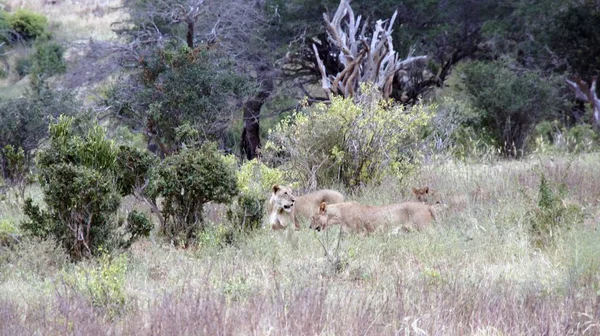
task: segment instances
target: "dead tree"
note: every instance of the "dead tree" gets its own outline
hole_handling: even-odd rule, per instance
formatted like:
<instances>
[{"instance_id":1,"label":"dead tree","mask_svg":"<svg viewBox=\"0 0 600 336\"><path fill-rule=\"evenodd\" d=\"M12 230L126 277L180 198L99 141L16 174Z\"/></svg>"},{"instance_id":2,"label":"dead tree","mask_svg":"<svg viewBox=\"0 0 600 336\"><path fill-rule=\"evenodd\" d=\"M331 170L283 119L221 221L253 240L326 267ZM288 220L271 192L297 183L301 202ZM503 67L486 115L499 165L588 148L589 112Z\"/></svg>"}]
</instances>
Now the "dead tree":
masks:
<instances>
[{"instance_id":1,"label":"dead tree","mask_svg":"<svg viewBox=\"0 0 600 336\"><path fill-rule=\"evenodd\" d=\"M405 59L400 59L392 44L392 27L397 15L396 11L389 21L377 20L371 35L367 35L368 22L364 22L361 27L361 15L355 16L348 0L341 0L338 8L331 20L327 14L323 13L328 41L338 52L338 60L344 68L335 74L327 72L316 45L312 46L321 76L321 84L328 97L339 95L346 97L353 96L359 89L360 83L372 82L380 89L384 97L388 98L392 96L394 85L410 86L409 68L413 65L422 63L427 60L427 56L412 56L412 50Z\"/></svg>"},{"instance_id":2,"label":"dead tree","mask_svg":"<svg viewBox=\"0 0 600 336\"><path fill-rule=\"evenodd\" d=\"M572 80L565 80L571 89L573 89L577 99L584 103L588 103L591 107L593 112L592 119L592 125L598 126L600 122L600 100L597 94L597 77L593 77L590 85L581 79L581 78L577 76Z\"/></svg>"}]
</instances>

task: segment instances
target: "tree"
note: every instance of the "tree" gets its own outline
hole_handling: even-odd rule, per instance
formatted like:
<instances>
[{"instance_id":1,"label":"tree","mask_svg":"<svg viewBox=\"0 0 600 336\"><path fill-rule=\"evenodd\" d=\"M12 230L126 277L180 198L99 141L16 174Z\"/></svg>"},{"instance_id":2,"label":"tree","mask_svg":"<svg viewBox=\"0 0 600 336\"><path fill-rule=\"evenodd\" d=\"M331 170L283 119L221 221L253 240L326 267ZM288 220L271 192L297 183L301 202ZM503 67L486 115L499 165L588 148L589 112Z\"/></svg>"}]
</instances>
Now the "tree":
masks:
<instances>
[{"instance_id":1,"label":"tree","mask_svg":"<svg viewBox=\"0 0 600 336\"><path fill-rule=\"evenodd\" d=\"M148 192L154 198L160 196L164 197L162 213L165 223L161 228L162 232L176 244L182 243L186 245L192 242L198 232L204 229L204 222L202 217L203 205L208 202L226 203L231 201L238 192L236 176L232 168L219 153L213 144L205 144L199 149L186 149L165 159L158 168Z\"/></svg>"},{"instance_id":2,"label":"tree","mask_svg":"<svg viewBox=\"0 0 600 336\"><path fill-rule=\"evenodd\" d=\"M158 50L143 61L140 76L141 87L129 86L126 81L113 90L110 102L115 108L117 116L123 119L136 128L143 128L149 143L156 143L159 147L162 155L167 156L175 152L184 145L189 146L194 143L184 143L181 133L185 124L197 131L196 143L208 140L221 142L233 116L237 111L237 103L240 97L245 95L251 88L246 79L234 71L231 61L214 51L200 47L193 49L183 47L176 50L164 49Z\"/></svg>"},{"instance_id":3,"label":"tree","mask_svg":"<svg viewBox=\"0 0 600 336\"><path fill-rule=\"evenodd\" d=\"M550 78L541 80L539 71L510 69L508 64L501 61L491 62L476 61L465 66L464 71L464 82L467 92L471 98L473 106L479 109L482 114L480 129L488 129L502 149L504 156L517 157L522 155L525 148L527 138L534 126L544 118L551 118L557 112L561 105L561 98L555 81Z\"/></svg>"},{"instance_id":4,"label":"tree","mask_svg":"<svg viewBox=\"0 0 600 336\"><path fill-rule=\"evenodd\" d=\"M600 6L588 4L571 7L566 11L558 15L555 21L555 27L552 31L552 37L549 44L553 50L567 61L573 74L572 79L567 80L567 84L573 91L577 99L584 103L590 104L592 111L592 124L600 125L600 101L597 88L597 77L600 73L600 32L592 27L600 27Z\"/></svg>"},{"instance_id":5,"label":"tree","mask_svg":"<svg viewBox=\"0 0 600 336\"><path fill-rule=\"evenodd\" d=\"M87 130L83 136L77 134L73 118L60 115L58 122L49 126L50 139L48 148L40 152L38 158L39 181L43 191L46 209L42 209L29 198L25 203L23 210L28 219L22 222L22 228L31 235L43 238L54 236L75 260L96 255L103 249L111 249L118 246L129 246L134 239L149 232L147 222L136 220L130 221L124 231L131 236L127 238L117 230L116 213L120 205L121 197L119 191L128 191L130 187L126 185L130 180L120 180L124 184L119 186L116 176L121 176L117 162L120 151L111 140L107 139L104 131L100 126L96 125Z\"/></svg>"}]
</instances>

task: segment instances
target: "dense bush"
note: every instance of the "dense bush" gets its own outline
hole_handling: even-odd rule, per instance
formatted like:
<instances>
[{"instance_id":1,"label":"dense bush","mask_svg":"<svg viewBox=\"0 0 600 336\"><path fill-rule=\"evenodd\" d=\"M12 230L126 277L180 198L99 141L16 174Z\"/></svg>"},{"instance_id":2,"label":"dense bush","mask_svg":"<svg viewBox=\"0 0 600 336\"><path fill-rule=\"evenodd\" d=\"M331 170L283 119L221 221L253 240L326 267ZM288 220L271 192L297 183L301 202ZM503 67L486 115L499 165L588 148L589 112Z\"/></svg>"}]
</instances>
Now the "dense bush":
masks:
<instances>
[{"instance_id":1,"label":"dense bush","mask_svg":"<svg viewBox=\"0 0 600 336\"><path fill-rule=\"evenodd\" d=\"M18 75L20 78L24 77L29 74L30 74L32 65L32 61L31 57L27 56L25 56L17 59L15 63L15 70Z\"/></svg>"},{"instance_id":2,"label":"dense bush","mask_svg":"<svg viewBox=\"0 0 600 336\"><path fill-rule=\"evenodd\" d=\"M21 9L12 14L8 14L6 20L12 31L13 36L13 40L26 40L24 41L34 40L41 37L46 37L49 35L48 28L48 20L44 15L38 14L25 9Z\"/></svg>"},{"instance_id":3,"label":"dense bush","mask_svg":"<svg viewBox=\"0 0 600 336\"><path fill-rule=\"evenodd\" d=\"M208 202L226 203L231 201L238 192L235 173L231 166L217 150L215 146L209 143L204 145L199 149L185 149L180 152L165 159L157 169L152 183L149 189L149 193L151 197L163 196L162 211L164 224L161 230L175 244L189 244L195 239L198 232L204 229L204 222L202 217L203 205Z\"/></svg>"},{"instance_id":4,"label":"dense bush","mask_svg":"<svg viewBox=\"0 0 600 336\"><path fill-rule=\"evenodd\" d=\"M244 162L237 172L237 185L239 190L239 194L233 201L228 210L228 219L237 227L243 229L254 229L261 226L263 217L266 212L265 208L271 187L275 184L282 184L289 185L285 181L284 176L284 172L276 168L271 168L256 159Z\"/></svg>"},{"instance_id":5,"label":"dense bush","mask_svg":"<svg viewBox=\"0 0 600 336\"><path fill-rule=\"evenodd\" d=\"M119 150L112 141L106 139L103 129L96 124L82 136L75 134L72 118L61 116L57 124L50 124L50 146L38 154L38 167L41 185L47 209L43 210L29 199L25 202L24 213L30 218L22 223L23 229L31 235L41 237L54 236L76 260L84 256L96 255L102 247L109 249L128 244L148 230L129 224L125 229L130 238L124 239L124 235L117 232L116 212L120 204L121 196L119 192L128 188L120 188L116 182L119 167L116 163L119 156Z\"/></svg>"},{"instance_id":6,"label":"dense bush","mask_svg":"<svg viewBox=\"0 0 600 336\"><path fill-rule=\"evenodd\" d=\"M148 134L154 134L168 154L181 147L182 131L196 129L197 137L194 142L222 140L234 114L239 112L238 103L240 98L251 89L247 78L235 71L233 65L225 56L207 50L184 48L176 50L156 50L153 55L142 62L140 77L133 82L123 82L108 92L107 102L116 109L116 113L136 127L146 127Z\"/></svg>"},{"instance_id":7,"label":"dense bush","mask_svg":"<svg viewBox=\"0 0 600 336\"><path fill-rule=\"evenodd\" d=\"M477 61L469 64L463 68L466 91L470 95L473 105L481 111L481 116L479 127L487 129L501 147L505 155L514 157L522 155L525 148L527 138L537 123L544 118L553 118L562 104L556 83L552 80L541 78L541 74L531 70L513 71L503 62L499 61L490 63Z\"/></svg>"},{"instance_id":8,"label":"dense bush","mask_svg":"<svg viewBox=\"0 0 600 336\"><path fill-rule=\"evenodd\" d=\"M57 117L61 114L70 115L75 115L77 112L77 107L73 96L67 93L42 89L43 90L31 92L24 97L20 98L4 100L0 100L0 148L10 145L14 148L23 148L26 163L29 163L32 150L37 148L40 142L48 134L48 123L51 118ZM2 169L3 176L7 179L9 173L3 164ZM0 151L1 160L6 161L5 155Z\"/></svg>"},{"instance_id":9,"label":"dense bush","mask_svg":"<svg viewBox=\"0 0 600 336\"><path fill-rule=\"evenodd\" d=\"M383 100L375 87L366 85L361 88L362 94L354 99L333 98L330 105L318 104L305 108L283 120L269 135L269 140L263 150L266 158L282 165L284 171L290 173L290 179L300 181L304 187L311 189L338 181L348 186L356 186L363 183L377 182L387 175L401 178L421 162L418 147L425 127L431 119L429 108L420 104L410 107L395 104L389 100Z\"/></svg>"},{"instance_id":10,"label":"dense bush","mask_svg":"<svg viewBox=\"0 0 600 336\"><path fill-rule=\"evenodd\" d=\"M35 51L31 56L32 65L31 72L39 76L51 76L57 74L63 74L66 70L66 64L63 58L64 47L55 42L47 41L40 43L36 43Z\"/></svg>"}]
</instances>

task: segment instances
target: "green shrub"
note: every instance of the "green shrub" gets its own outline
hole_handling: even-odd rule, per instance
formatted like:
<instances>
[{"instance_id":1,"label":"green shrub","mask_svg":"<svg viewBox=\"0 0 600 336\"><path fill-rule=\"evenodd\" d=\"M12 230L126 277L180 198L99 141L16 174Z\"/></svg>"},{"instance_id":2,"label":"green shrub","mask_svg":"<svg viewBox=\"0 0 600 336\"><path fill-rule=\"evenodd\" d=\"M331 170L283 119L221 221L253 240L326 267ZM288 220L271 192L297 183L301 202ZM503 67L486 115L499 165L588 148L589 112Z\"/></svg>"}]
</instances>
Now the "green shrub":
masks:
<instances>
[{"instance_id":1,"label":"green shrub","mask_svg":"<svg viewBox=\"0 0 600 336\"><path fill-rule=\"evenodd\" d=\"M237 227L243 230L248 229L254 229L261 226L263 217L266 211L265 207L271 188L274 184L286 184L284 177L284 172L276 168L271 168L255 159L249 161L245 161L237 172L237 185L239 190L239 194L234 200L228 209L227 215L229 220Z\"/></svg>"},{"instance_id":2,"label":"green shrub","mask_svg":"<svg viewBox=\"0 0 600 336\"><path fill-rule=\"evenodd\" d=\"M125 277L127 270L127 260L124 255L114 258L104 250L100 250L101 255L98 260L98 265L91 267L86 267L82 265L76 267L74 273L63 273L64 282L78 293L82 294L90 300L93 305L109 317L113 317L123 312L126 302L125 281Z\"/></svg>"},{"instance_id":3,"label":"green shrub","mask_svg":"<svg viewBox=\"0 0 600 336\"><path fill-rule=\"evenodd\" d=\"M532 211L529 230L530 232L532 244L536 247L542 248L551 246L556 243L556 239L565 231L571 229L573 225L582 222L583 216L581 208L574 204L569 204L563 201L562 195L566 189L557 192L552 188L551 184L542 172L539 186L537 207Z\"/></svg>"},{"instance_id":4,"label":"green shrub","mask_svg":"<svg viewBox=\"0 0 600 336\"><path fill-rule=\"evenodd\" d=\"M592 125L584 124L578 124L569 128L562 125L557 121L544 121L536 125L533 135L533 145L535 153L573 153L590 152L596 149L598 144L598 133L594 130Z\"/></svg>"},{"instance_id":5,"label":"green shrub","mask_svg":"<svg viewBox=\"0 0 600 336\"><path fill-rule=\"evenodd\" d=\"M149 217L145 213L134 210L128 214L127 221L126 232L128 232L130 236L126 240L124 239L121 246L128 248L136 240L140 237L148 237L155 226Z\"/></svg>"},{"instance_id":6,"label":"green shrub","mask_svg":"<svg viewBox=\"0 0 600 336\"><path fill-rule=\"evenodd\" d=\"M359 97L353 98L333 97L330 105L318 104L305 108L285 119L270 132L269 139L262 150L266 158L276 165L282 165L282 170L288 172L290 179L300 181L304 187L311 189L337 181L351 187L370 182L380 182L385 175L401 178L412 171L420 162L419 145L425 127L432 117L429 108L420 104L410 107L395 104L390 100L383 100L377 89L371 85L363 85Z\"/></svg>"},{"instance_id":7,"label":"green shrub","mask_svg":"<svg viewBox=\"0 0 600 336\"><path fill-rule=\"evenodd\" d=\"M540 73L532 70L514 71L504 62L500 61L492 62L482 62L478 61L467 64L463 69L466 91L470 96L473 106L481 111L481 119L477 126L481 129L486 128L494 137L496 142L502 146L503 154L509 156L517 156L522 155L525 148L527 138L537 123L544 118L552 117L562 104L558 89L560 84L552 78L542 79Z\"/></svg>"},{"instance_id":8,"label":"green shrub","mask_svg":"<svg viewBox=\"0 0 600 336\"><path fill-rule=\"evenodd\" d=\"M31 60L32 64L31 69L31 73L40 76L45 76L47 77L58 74L62 74L66 72L66 64L63 58L64 48L59 43L47 41L48 42L36 43L35 47L35 51L31 56Z\"/></svg>"},{"instance_id":9,"label":"green shrub","mask_svg":"<svg viewBox=\"0 0 600 336\"><path fill-rule=\"evenodd\" d=\"M48 235L54 236L76 260L86 256L97 254L101 245L108 248L115 247L118 242L115 230L116 226L114 218L120 203L120 197L114 175L115 164L119 151L113 143L105 138L105 134L100 126L94 126L83 136L75 135L73 131L73 118L60 116L58 123L50 125L50 147L38 153L38 166L41 186L44 193L44 199L48 210L42 210L30 201L26 202L24 210L29 219L22 224L23 228L32 235L44 237Z\"/></svg>"},{"instance_id":10,"label":"green shrub","mask_svg":"<svg viewBox=\"0 0 600 336\"><path fill-rule=\"evenodd\" d=\"M157 169L149 193L150 197L164 196L162 211L164 222L162 233L172 240L174 244L189 244L196 236L198 232L204 229L204 222L202 217L203 205L208 202L226 203L231 201L238 192L235 173L231 166L217 150L215 144L205 144L199 149L185 149L180 152L165 159Z\"/></svg>"},{"instance_id":11,"label":"green shrub","mask_svg":"<svg viewBox=\"0 0 600 336\"><path fill-rule=\"evenodd\" d=\"M28 56L24 56L26 57L21 57L16 60L15 66L15 70L19 77L22 78L30 74L32 65L32 58Z\"/></svg>"},{"instance_id":12,"label":"green shrub","mask_svg":"<svg viewBox=\"0 0 600 336\"><path fill-rule=\"evenodd\" d=\"M10 186L15 186L19 189L21 197L23 197L26 184L27 181L28 167L25 154L22 148L15 149L12 145L6 145L2 150L2 154L0 157L2 160L2 167L4 172L5 182L8 181Z\"/></svg>"},{"instance_id":13,"label":"green shrub","mask_svg":"<svg viewBox=\"0 0 600 336\"><path fill-rule=\"evenodd\" d=\"M141 192L147 181L151 168L155 166L157 162L156 158L153 154L146 150L141 150L135 147L123 145L119 147L116 163L117 181L122 196L133 194L137 192Z\"/></svg>"},{"instance_id":14,"label":"green shrub","mask_svg":"<svg viewBox=\"0 0 600 336\"><path fill-rule=\"evenodd\" d=\"M13 39L17 40L20 39L28 41L29 40L34 40L41 37L49 37L48 26L48 20L44 15L38 14L24 9L20 9L11 15L8 15L7 20L9 27L11 28L14 35Z\"/></svg>"}]
</instances>

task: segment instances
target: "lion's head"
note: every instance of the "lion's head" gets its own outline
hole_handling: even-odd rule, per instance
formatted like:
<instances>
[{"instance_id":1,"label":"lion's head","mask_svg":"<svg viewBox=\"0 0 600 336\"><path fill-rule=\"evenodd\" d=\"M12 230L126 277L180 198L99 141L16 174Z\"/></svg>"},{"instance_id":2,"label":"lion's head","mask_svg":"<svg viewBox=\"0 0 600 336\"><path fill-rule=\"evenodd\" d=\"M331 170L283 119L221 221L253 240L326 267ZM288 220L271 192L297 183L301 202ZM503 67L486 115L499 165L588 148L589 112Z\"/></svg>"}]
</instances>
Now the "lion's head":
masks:
<instances>
[{"instance_id":1,"label":"lion's head","mask_svg":"<svg viewBox=\"0 0 600 336\"><path fill-rule=\"evenodd\" d=\"M290 189L286 187L275 184L272 188L272 194L270 202L277 210L283 210L290 213L295 202L295 197Z\"/></svg>"},{"instance_id":2,"label":"lion's head","mask_svg":"<svg viewBox=\"0 0 600 336\"><path fill-rule=\"evenodd\" d=\"M412 191L418 201L424 203L432 205L437 204L442 204L441 199L438 193L426 186L427 187L419 188L412 188Z\"/></svg>"},{"instance_id":3,"label":"lion's head","mask_svg":"<svg viewBox=\"0 0 600 336\"><path fill-rule=\"evenodd\" d=\"M334 214L328 211L328 206L326 202L322 202L320 205L319 210L313 214L310 224L309 228L319 231L325 230L326 226L337 224L341 224L340 218Z\"/></svg>"}]
</instances>

